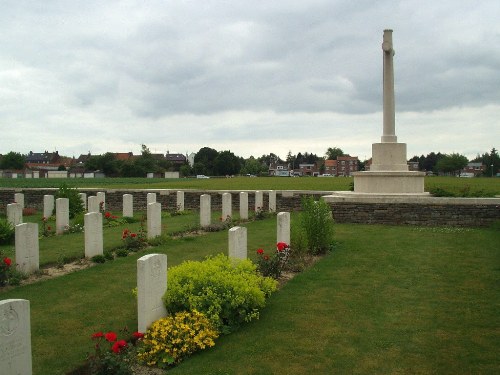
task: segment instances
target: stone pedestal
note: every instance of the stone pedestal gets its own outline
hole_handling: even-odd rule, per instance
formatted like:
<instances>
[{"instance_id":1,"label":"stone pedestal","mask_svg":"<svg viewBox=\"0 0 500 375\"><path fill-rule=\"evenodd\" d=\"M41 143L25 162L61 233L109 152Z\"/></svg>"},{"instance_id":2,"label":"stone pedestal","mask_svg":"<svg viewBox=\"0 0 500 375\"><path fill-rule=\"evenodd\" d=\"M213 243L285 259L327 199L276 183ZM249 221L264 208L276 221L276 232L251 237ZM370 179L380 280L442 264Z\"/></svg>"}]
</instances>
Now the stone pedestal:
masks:
<instances>
[{"instance_id":1,"label":"stone pedestal","mask_svg":"<svg viewBox=\"0 0 500 375\"><path fill-rule=\"evenodd\" d=\"M353 173L354 179L354 193L383 194L419 194L424 195L424 179L425 173L421 172L413 172L409 171L403 172L388 171L376 172L369 171L365 172L357 172Z\"/></svg>"}]
</instances>

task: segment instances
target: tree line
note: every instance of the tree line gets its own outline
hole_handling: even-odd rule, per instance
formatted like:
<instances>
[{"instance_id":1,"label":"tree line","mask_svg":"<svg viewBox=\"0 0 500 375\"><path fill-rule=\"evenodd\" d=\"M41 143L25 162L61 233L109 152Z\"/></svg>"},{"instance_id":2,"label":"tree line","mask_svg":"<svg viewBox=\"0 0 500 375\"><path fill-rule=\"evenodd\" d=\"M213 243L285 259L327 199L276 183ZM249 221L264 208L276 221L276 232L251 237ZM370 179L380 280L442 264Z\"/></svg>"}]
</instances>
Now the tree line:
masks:
<instances>
[{"instance_id":1,"label":"tree line","mask_svg":"<svg viewBox=\"0 0 500 375\"><path fill-rule=\"evenodd\" d=\"M182 176L201 175L214 176L237 175L267 175L270 164L287 165L292 169L297 169L300 164L314 164L327 159L335 160L338 156L349 156L339 147L329 147L322 157L308 152L293 154L290 150L284 159L273 153L268 154L257 157L251 156L247 158L239 157L229 150L218 151L209 147L203 147L196 153L192 167L187 161L182 164L173 163L165 158L159 158L152 154L146 145L141 145L141 154L129 160L118 160L115 154L110 152L100 155L90 156L85 163L85 170L92 171L102 171L107 177L143 177L150 173L161 173L171 171L178 171ZM479 154L471 161L459 153L445 154L432 152L424 156L413 156L410 160L419 164L419 170L457 174L470 162L477 162L486 165L484 176L494 176L500 168L500 158L497 151L494 147L490 152ZM16 152L10 152L0 158L0 170L23 170L26 162L25 156ZM364 161L359 161L358 170L364 170ZM58 168L64 170L64 165Z\"/></svg>"}]
</instances>

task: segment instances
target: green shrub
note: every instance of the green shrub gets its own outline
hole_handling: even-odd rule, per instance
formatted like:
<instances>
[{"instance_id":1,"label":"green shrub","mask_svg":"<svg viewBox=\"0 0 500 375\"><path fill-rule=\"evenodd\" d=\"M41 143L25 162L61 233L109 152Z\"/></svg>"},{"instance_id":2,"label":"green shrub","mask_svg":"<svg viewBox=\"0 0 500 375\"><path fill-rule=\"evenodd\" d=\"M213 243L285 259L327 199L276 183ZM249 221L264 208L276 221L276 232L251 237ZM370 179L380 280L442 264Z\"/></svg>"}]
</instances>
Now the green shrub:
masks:
<instances>
[{"instance_id":1,"label":"green shrub","mask_svg":"<svg viewBox=\"0 0 500 375\"><path fill-rule=\"evenodd\" d=\"M333 220L330 206L323 200L315 201L312 196L307 196L302 198L302 206L301 221L307 240L309 251L313 254L324 254L329 250L333 241Z\"/></svg>"},{"instance_id":2,"label":"green shrub","mask_svg":"<svg viewBox=\"0 0 500 375\"><path fill-rule=\"evenodd\" d=\"M77 214L84 212L84 208L82 200L77 189L69 188L64 182L59 188L59 189L55 194L55 199L62 198L67 198L69 201L69 216L72 220Z\"/></svg>"},{"instance_id":3,"label":"green shrub","mask_svg":"<svg viewBox=\"0 0 500 375\"><path fill-rule=\"evenodd\" d=\"M197 310L205 314L218 330L224 333L228 333L244 323L259 318L259 310L265 306L265 300L277 287L277 282L271 278L260 276L256 270L256 265L249 260L242 260L230 259L222 253L214 257L209 257L202 262L188 261L170 269L168 273L168 289L163 298L168 312L172 314L177 312Z\"/></svg>"},{"instance_id":4,"label":"green shrub","mask_svg":"<svg viewBox=\"0 0 500 375\"><path fill-rule=\"evenodd\" d=\"M91 258L91 260L95 263L105 263L106 259L104 255L96 255Z\"/></svg>"},{"instance_id":5,"label":"green shrub","mask_svg":"<svg viewBox=\"0 0 500 375\"><path fill-rule=\"evenodd\" d=\"M0 219L0 245L11 244L13 243L15 236L15 231L14 227L8 220L1 218Z\"/></svg>"},{"instance_id":6,"label":"green shrub","mask_svg":"<svg viewBox=\"0 0 500 375\"><path fill-rule=\"evenodd\" d=\"M129 253L129 250L122 248L117 250L116 251L116 256L119 257L127 257Z\"/></svg>"},{"instance_id":7,"label":"green shrub","mask_svg":"<svg viewBox=\"0 0 500 375\"><path fill-rule=\"evenodd\" d=\"M307 264L307 240L305 232L302 226L292 222L291 229L291 247L293 250L290 255L288 266L288 269L295 272L300 272L304 270Z\"/></svg>"},{"instance_id":8,"label":"green shrub","mask_svg":"<svg viewBox=\"0 0 500 375\"><path fill-rule=\"evenodd\" d=\"M206 316L195 310L191 312L179 312L172 316L168 316L153 323L146 333L142 342L138 355L139 361L150 366L156 366L162 368L166 368L170 365L179 363L186 357L199 350L214 346L215 344L214 340L218 337L218 332Z\"/></svg>"}]
</instances>

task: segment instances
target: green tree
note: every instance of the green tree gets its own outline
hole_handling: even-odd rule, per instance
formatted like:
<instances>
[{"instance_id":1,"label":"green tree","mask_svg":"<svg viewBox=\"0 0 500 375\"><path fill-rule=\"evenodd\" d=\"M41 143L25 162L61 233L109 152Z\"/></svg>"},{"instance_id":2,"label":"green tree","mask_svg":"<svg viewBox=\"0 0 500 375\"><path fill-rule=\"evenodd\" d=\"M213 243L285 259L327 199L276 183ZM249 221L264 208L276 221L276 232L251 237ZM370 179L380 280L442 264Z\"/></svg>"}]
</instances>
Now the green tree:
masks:
<instances>
[{"instance_id":1,"label":"green tree","mask_svg":"<svg viewBox=\"0 0 500 375\"><path fill-rule=\"evenodd\" d=\"M341 148L333 147L329 147L326 152L325 155L326 159L331 160L336 160L338 156L346 156Z\"/></svg>"},{"instance_id":2,"label":"green tree","mask_svg":"<svg viewBox=\"0 0 500 375\"><path fill-rule=\"evenodd\" d=\"M3 156L0 162L0 169L12 169L19 170L24 169L24 164L25 166L26 161L25 157L19 153L11 151L7 154Z\"/></svg>"},{"instance_id":3,"label":"green tree","mask_svg":"<svg viewBox=\"0 0 500 375\"><path fill-rule=\"evenodd\" d=\"M468 159L464 156L457 153L451 154L446 154L441 158L439 160L436 165L436 169L441 172L448 173L458 174L459 176L461 170L467 165Z\"/></svg>"},{"instance_id":4,"label":"green tree","mask_svg":"<svg viewBox=\"0 0 500 375\"><path fill-rule=\"evenodd\" d=\"M196 174L214 175L216 174L215 169L216 169L214 164L216 159L219 154L217 150L207 147L202 147L195 156L194 161L195 162L194 167Z\"/></svg>"},{"instance_id":5,"label":"green tree","mask_svg":"<svg viewBox=\"0 0 500 375\"><path fill-rule=\"evenodd\" d=\"M241 164L240 159L236 156L230 151L223 151L218 154L213 163L215 175L221 176L228 175L233 175L239 173L241 168Z\"/></svg>"},{"instance_id":6,"label":"green tree","mask_svg":"<svg viewBox=\"0 0 500 375\"><path fill-rule=\"evenodd\" d=\"M264 164L263 164L256 159L252 156L251 157L245 160L241 169L240 173L244 175L248 174L253 175L260 175L261 172L266 172L268 167Z\"/></svg>"}]
</instances>

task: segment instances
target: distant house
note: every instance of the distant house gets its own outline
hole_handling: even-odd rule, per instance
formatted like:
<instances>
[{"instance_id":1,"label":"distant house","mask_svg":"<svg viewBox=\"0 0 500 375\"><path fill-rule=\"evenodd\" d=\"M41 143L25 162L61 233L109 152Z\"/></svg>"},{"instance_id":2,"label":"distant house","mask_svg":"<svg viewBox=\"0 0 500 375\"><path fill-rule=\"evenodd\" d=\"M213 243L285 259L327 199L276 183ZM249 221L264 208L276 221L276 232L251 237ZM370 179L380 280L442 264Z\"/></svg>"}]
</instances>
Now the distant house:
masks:
<instances>
[{"instance_id":1,"label":"distant house","mask_svg":"<svg viewBox=\"0 0 500 375\"><path fill-rule=\"evenodd\" d=\"M290 175L289 165L281 164L271 163L269 167L269 175L272 176L289 177Z\"/></svg>"},{"instance_id":2,"label":"distant house","mask_svg":"<svg viewBox=\"0 0 500 375\"><path fill-rule=\"evenodd\" d=\"M319 174L319 169L317 165L318 164L313 164L306 163L302 164L299 164L299 171L301 176L318 176Z\"/></svg>"},{"instance_id":3,"label":"distant house","mask_svg":"<svg viewBox=\"0 0 500 375\"><path fill-rule=\"evenodd\" d=\"M167 151L166 155L165 156L166 160L172 163L173 164L185 164L187 161L187 159L185 155L176 153L172 153L172 154Z\"/></svg>"},{"instance_id":4,"label":"distant house","mask_svg":"<svg viewBox=\"0 0 500 375\"><path fill-rule=\"evenodd\" d=\"M485 165L480 162L471 162L467 164L467 165L460 173L461 175L470 176L474 176L475 177L480 175L483 174L486 169L486 165Z\"/></svg>"},{"instance_id":5,"label":"distant house","mask_svg":"<svg viewBox=\"0 0 500 375\"><path fill-rule=\"evenodd\" d=\"M351 176L352 172L358 171L358 157L354 156L355 157L347 156L339 156L336 160L328 159L324 161L324 170L323 174L333 176Z\"/></svg>"}]
</instances>

